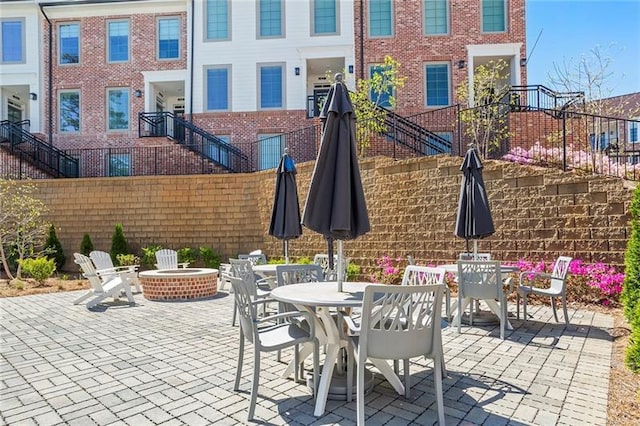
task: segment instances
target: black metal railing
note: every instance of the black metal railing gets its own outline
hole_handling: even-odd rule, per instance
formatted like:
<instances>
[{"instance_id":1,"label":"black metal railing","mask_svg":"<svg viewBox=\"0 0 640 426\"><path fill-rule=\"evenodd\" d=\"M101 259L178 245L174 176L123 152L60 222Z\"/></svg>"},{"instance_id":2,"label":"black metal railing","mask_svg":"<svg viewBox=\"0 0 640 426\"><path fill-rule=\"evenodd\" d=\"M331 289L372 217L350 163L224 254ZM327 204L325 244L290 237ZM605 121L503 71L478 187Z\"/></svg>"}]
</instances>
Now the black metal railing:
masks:
<instances>
[{"instance_id":1,"label":"black metal railing","mask_svg":"<svg viewBox=\"0 0 640 426\"><path fill-rule=\"evenodd\" d=\"M4 119L0 124L0 147L9 151L20 160L20 165L22 168L22 162L26 162L43 171L50 177L78 177L78 160L69 155L63 151L50 145L29 132L30 121L26 120L19 122L12 122Z\"/></svg>"},{"instance_id":2,"label":"black metal railing","mask_svg":"<svg viewBox=\"0 0 640 426\"><path fill-rule=\"evenodd\" d=\"M246 172L251 171L247 155L239 148L230 144L190 122L170 112L144 112L139 114L139 137L167 137L225 170L231 172Z\"/></svg>"},{"instance_id":3,"label":"black metal railing","mask_svg":"<svg viewBox=\"0 0 640 426\"><path fill-rule=\"evenodd\" d=\"M585 101L585 97L583 92L557 92L543 85L528 85L526 86L512 86L508 94L508 100L502 100L502 102L508 102L512 112L528 111L533 109L546 111L552 116L557 115L555 112L569 110L573 107L583 106Z\"/></svg>"},{"instance_id":4,"label":"black metal railing","mask_svg":"<svg viewBox=\"0 0 640 426\"><path fill-rule=\"evenodd\" d=\"M379 107L385 114L385 124L386 128L383 134L399 144L407 147L419 155L434 155L447 153L448 154L452 152L452 136L447 136L443 133L433 132L412 119L404 117L387 108Z\"/></svg>"}]
</instances>

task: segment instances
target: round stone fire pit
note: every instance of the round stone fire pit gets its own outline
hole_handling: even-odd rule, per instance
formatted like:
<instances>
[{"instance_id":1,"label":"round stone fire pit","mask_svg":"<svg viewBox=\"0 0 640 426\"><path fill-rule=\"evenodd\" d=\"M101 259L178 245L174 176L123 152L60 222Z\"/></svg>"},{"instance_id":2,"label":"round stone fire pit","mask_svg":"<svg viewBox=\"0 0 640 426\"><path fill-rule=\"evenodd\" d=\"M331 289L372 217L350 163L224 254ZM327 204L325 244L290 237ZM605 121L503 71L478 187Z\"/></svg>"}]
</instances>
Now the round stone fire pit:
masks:
<instances>
[{"instance_id":1,"label":"round stone fire pit","mask_svg":"<svg viewBox=\"0 0 640 426\"><path fill-rule=\"evenodd\" d=\"M156 270L143 271L139 273L139 280L142 287L144 297L149 300L156 301L179 301L200 299L215 296L217 292L218 270L206 268L182 268L184 269Z\"/></svg>"}]
</instances>

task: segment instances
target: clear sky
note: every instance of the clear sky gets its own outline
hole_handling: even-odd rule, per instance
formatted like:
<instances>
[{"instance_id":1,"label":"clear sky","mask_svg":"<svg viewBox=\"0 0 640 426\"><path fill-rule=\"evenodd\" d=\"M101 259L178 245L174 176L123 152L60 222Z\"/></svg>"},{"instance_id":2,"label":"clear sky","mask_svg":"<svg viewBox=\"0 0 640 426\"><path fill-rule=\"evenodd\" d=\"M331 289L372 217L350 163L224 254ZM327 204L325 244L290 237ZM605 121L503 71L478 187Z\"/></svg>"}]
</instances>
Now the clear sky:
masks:
<instances>
[{"instance_id":1,"label":"clear sky","mask_svg":"<svg viewBox=\"0 0 640 426\"><path fill-rule=\"evenodd\" d=\"M607 70L613 73L612 78L605 83L605 95L610 91L612 96L640 91L640 0L526 0L528 74L527 81L529 85L542 84L552 88L548 76L549 72L553 72L555 63L562 65L566 60L576 64L582 56L598 45L612 61ZM534 44L540 33L540 37L534 49Z\"/></svg>"}]
</instances>

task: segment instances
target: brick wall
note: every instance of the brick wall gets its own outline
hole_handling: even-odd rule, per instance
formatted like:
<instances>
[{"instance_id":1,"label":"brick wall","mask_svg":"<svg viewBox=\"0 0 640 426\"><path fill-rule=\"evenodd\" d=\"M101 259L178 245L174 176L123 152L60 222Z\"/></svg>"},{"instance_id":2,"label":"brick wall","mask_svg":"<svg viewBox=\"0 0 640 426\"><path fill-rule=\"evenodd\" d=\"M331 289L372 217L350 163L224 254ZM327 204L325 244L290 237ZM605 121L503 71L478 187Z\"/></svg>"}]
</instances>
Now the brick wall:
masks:
<instances>
[{"instance_id":1,"label":"brick wall","mask_svg":"<svg viewBox=\"0 0 640 426\"><path fill-rule=\"evenodd\" d=\"M268 235L275 177L273 170L251 174L40 180L32 182L39 188L40 196L50 209L48 219L54 224L68 259L79 249L83 234L89 233L96 249L109 251L115 223L123 223L125 235L133 249L157 243L172 248L210 246L222 254L223 259L261 247L269 257L282 256L282 242ZM479 242L479 250L489 251L498 259L515 260L522 256L551 259L562 253L591 262L598 261L622 265L629 228L628 206L633 192L620 179L570 173L497 161L485 161L484 175L497 232L492 236ZM420 262L453 261L465 247L465 242L453 236L461 175L459 168L461 159L440 156L396 161L383 157L362 160L361 171L371 222L371 232L356 240L344 242L345 254L362 266L370 265L382 255L401 256L411 254ZM311 256L318 252L327 252L323 237L305 229L303 236L289 243L291 257ZM314 162L298 164L298 187L302 210ZM76 270L69 259L67 269Z\"/></svg>"}]
</instances>

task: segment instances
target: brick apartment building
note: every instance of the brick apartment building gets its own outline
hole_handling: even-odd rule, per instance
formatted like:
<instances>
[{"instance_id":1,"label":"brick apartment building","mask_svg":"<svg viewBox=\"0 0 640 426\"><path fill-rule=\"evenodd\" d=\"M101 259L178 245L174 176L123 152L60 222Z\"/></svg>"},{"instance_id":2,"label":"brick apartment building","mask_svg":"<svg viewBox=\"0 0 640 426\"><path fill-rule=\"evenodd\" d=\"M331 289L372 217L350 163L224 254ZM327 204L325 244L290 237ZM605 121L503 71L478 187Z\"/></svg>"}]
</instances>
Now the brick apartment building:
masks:
<instances>
[{"instance_id":1,"label":"brick apartment building","mask_svg":"<svg viewBox=\"0 0 640 426\"><path fill-rule=\"evenodd\" d=\"M139 128L138 113L168 112L185 118L227 143L238 146L259 141L259 169L275 166L285 142L277 135L310 125L318 103L332 82L326 76L343 70L348 86L354 87L356 79L371 77L387 54L400 62L407 84L396 92L398 114L405 116L455 104L455 87L466 78L472 79L474 67L499 58L509 63L509 84L525 84L525 0L119 0L47 1L17 0L1 2L1 120L30 120L30 130L62 150L137 146L147 144L173 144L168 138L145 138L145 128ZM131 159L118 158L126 166Z\"/></svg>"}]
</instances>

